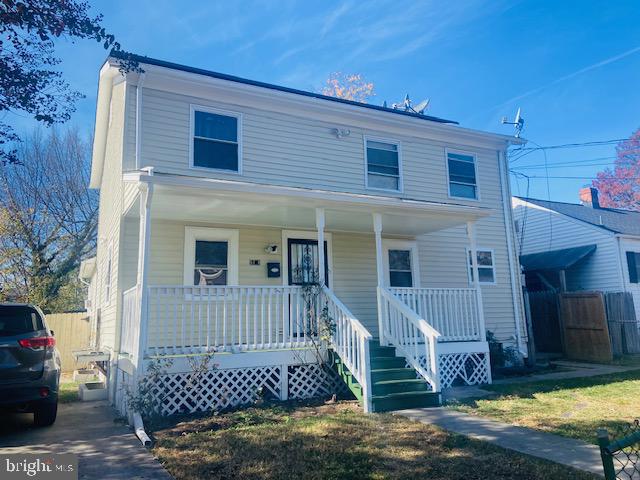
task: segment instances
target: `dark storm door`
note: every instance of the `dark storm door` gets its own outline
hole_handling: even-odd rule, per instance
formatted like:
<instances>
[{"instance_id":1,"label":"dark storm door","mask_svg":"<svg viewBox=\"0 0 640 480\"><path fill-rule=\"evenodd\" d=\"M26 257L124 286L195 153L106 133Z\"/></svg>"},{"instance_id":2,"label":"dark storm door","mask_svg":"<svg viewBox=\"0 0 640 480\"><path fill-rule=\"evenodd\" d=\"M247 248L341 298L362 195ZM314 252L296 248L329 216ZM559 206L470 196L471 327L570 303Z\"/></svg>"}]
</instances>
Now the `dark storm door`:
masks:
<instances>
[{"instance_id":1,"label":"dark storm door","mask_svg":"<svg viewBox=\"0 0 640 480\"><path fill-rule=\"evenodd\" d=\"M319 282L318 257L318 244L317 240L301 239L288 239L288 281L289 285L307 285ZM325 284L329 287L328 256L327 243L325 240L324 245L324 260Z\"/></svg>"}]
</instances>

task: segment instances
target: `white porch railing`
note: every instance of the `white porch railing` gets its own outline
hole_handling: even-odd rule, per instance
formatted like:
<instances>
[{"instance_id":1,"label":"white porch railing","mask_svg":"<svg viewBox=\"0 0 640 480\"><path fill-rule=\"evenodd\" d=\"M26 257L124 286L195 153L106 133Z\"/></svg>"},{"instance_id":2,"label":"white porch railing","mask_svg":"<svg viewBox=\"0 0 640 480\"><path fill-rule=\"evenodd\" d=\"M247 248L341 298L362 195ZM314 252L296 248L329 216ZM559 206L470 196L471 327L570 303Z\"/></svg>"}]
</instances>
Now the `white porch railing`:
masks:
<instances>
[{"instance_id":1,"label":"white porch railing","mask_svg":"<svg viewBox=\"0 0 640 480\"><path fill-rule=\"evenodd\" d=\"M148 328L147 351L152 354L184 354L215 350L220 351L236 351L263 350L309 346L317 332L317 315L308 312L316 309L317 305L309 305L303 296L302 288L297 286L281 286L275 287L253 286L150 286L148 292Z\"/></svg>"},{"instance_id":2,"label":"white porch railing","mask_svg":"<svg viewBox=\"0 0 640 480\"><path fill-rule=\"evenodd\" d=\"M371 383L369 347L372 335L335 295L326 286L322 288L321 307L327 306L329 315L335 323L335 329L331 343L333 348L362 388L364 412L370 412L372 407L371 402Z\"/></svg>"},{"instance_id":3,"label":"white porch railing","mask_svg":"<svg viewBox=\"0 0 640 480\"><path fill-rule=\"evenodd\" d=\"M138 288L134 286L123 293L122 321L121 342L120 352L129 354L133 359L137 359L138 354L140 329L139 314L140 308L138 296Z\"/></svg>"},{"instance_id":4,"label":"white porch railing","mask_svg":"<svg viewBox=\"0 0 640 480\"><path fill-rule=\"evenodd\" d=\"M430 384L434 392L440 391L440 385L437 347L440 333L436 330L388 289L383 287L378 287L378 291L381 320L381 336L383 343L388 343L395 347L398 354L404 356L409 364Z\"/></svg>"},{"instance_id":5,"label":"white porch railing","mask_svg":"<svg viewBox=\"0 0 640 480\"><path fill-rule=\"evenodd\" d=\"M387 288L390 292L399 298L430 325L441 334L439 342L467 341L484 341L484 330L483 321L478 299L479 291L474 288Z\"/></svg>"}]
</instances>

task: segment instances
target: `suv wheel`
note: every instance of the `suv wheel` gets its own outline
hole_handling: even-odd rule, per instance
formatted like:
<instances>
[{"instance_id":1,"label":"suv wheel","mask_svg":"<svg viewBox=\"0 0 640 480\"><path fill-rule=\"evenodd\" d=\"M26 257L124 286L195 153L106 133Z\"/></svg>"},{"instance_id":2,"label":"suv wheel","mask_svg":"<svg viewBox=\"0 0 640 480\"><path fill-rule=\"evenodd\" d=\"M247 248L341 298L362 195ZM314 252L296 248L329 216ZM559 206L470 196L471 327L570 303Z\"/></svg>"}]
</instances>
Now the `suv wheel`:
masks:
<instances>
[{"instance_id":1,"label":"suv wheel","mask_svg":"<svg viewBox=\"0 0 640 480\"><path fill-rule=\"evenodd\" d=\"M34 424L39 427L50 426L55 422L57 414L57 408L58 406L57 401L54 403L42 403L34 409Z\"/></svg>"}]
</instances>

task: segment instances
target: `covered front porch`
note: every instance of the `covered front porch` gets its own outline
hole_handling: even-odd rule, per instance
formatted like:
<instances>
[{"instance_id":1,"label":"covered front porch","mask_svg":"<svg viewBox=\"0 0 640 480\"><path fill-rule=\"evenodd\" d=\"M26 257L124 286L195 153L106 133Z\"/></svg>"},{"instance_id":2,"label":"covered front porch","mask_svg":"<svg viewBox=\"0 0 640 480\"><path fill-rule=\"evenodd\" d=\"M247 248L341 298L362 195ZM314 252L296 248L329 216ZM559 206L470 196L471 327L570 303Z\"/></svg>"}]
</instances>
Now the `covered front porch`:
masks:
<instances>
[{"instance_id":1,"label":"covered front porch","mask_svg":"<svg viewBox=\"0 0 640 480\"><path fill-rule=\"evenodd\" d=\"M259 185L137 172L127 178L139 190L131 199L124 219L124 246L129 259L122 264L125 289L122 300L119 358L131 376L141 373L151 358L175 357L173 373L178 374L185 357L214 352L223 369L279 369L278 397L287 398L292 374L300 365L318 364L317 351L326 356L326 346L333 350L360 387L365 410L372 397L371 342L394 349L428 384L429 391L438 392L460 377L475 383L490 381L481 292L477 283L450 287L421 288L420 255L424 255L414 240L419 236L458 225L466 225L473 277L478 279L475 249L475 221L490 213L486 209L373 196ZM332 329L328 346L320 342L323 318L331 318Z\"/></svg>"}]
</instances>

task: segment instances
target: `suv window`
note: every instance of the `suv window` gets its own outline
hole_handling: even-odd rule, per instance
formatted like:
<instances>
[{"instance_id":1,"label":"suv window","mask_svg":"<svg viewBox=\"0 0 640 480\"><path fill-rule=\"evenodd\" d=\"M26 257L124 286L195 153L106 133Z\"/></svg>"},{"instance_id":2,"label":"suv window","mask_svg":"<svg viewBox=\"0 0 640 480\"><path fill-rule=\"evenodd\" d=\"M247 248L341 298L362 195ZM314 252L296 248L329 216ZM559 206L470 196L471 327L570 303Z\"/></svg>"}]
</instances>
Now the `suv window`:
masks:
<instances>
[{"instance_id":1,"label":"suv window","mask_svg":"<svg viewBox=\"0 0 640 480\"><path fill-rule=\"evenodd\" d=\"M39 314L34 308L27 306L16 306L0 305L0 337L17 335L45 329L42 319Z\"/></svg>"}]
</instances>

